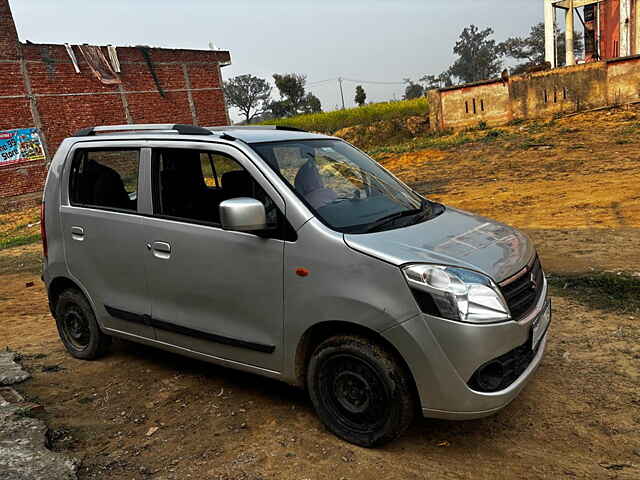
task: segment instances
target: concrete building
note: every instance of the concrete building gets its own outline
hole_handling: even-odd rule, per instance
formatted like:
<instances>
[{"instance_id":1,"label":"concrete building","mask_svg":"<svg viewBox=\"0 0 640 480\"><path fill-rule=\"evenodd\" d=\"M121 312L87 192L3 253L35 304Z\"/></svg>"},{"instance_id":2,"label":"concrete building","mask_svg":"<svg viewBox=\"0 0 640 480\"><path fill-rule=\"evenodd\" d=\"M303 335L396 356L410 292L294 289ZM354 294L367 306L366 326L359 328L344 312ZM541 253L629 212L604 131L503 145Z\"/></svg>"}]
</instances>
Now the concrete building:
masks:
<instances>
[{"instance_id":1,"label":"concrete building","mask_svg":"<svg viewBox=\"0 0 640 480\"><path fill-rule=\"evenodd\" d=\"M502 79L498 79L428 91L431 128L435 130L458 130L477 127L482 123L491 126L503 125L513 121L562 115L607 106L640 102L640 56L628 56L543 71Z\"/></svg>"},{"instance_id":2,"label":"concrete building","mask_svg":"<svg viewBox=\"0 0 640 480\"><path fill-rule=\"evenodd\" d=\"M555 68L560 62L557 55L558 22L564 22L564 27L567 46L573 46L576 29L580 29L584 32L585 46L585 62L603 60L640 54L640 0L544 0L546 60ZM576 61L573 48L567 47L566 52L566 66L574 65Z\"/></svg>"},{"instance_id":3,"label":"concrete building","mask_svg":"<svg viewBox=\"0 0 640 480\"><path fill-rule=\"evenodd\" d=\"M8 0L0 0L0 211L38 202L47 170L47 163L62 139L83 127L100 124L153 123L181 123L211 126L228 124L229 120L222 90L221 67L230 64L229 51L159 49L143 47L105 47L23 43L19 41ZM28 154L9 158L6 143L13 133L27 131L39 140L38 151L43 154L28 157L33 143L25 142L24 149Z\"/></svg>"}]
</instances>

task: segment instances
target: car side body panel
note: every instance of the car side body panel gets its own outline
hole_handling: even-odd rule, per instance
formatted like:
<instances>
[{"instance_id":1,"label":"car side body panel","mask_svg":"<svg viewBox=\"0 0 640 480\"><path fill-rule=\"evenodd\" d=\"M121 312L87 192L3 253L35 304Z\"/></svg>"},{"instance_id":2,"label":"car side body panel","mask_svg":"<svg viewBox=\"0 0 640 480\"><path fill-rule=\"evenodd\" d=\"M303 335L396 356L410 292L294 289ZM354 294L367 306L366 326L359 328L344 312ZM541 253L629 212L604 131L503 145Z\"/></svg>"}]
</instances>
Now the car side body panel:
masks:
<instances>
[{"instance_id":1,"label":"car side body panel","mask_svg":"<svg viewBox=\"0 0 640 480\"><path fill-rule=\"evenodd\" d=\"M400 270L396 267L351 249L345 243L342 234L331 231L315 218L305 224L298 232L298 241L285 244L284 280L285 290L285 362L284 379L292 383L296 382L295 358L298 345L305 332L314 325L325 322L338 321L359 325L376 332L381 332L418 314L418 310ZM299 276L296 272L301 267L309 272L307 276Z\"/></svg>"}]
</instances>

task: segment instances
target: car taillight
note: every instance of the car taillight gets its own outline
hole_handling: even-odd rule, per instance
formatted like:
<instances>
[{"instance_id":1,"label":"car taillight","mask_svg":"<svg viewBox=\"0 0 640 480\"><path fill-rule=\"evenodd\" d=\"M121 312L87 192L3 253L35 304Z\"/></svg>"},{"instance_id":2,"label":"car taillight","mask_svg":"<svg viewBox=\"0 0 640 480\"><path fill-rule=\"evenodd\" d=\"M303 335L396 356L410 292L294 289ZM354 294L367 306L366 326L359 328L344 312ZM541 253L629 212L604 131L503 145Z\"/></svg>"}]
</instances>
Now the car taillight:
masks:
<instances>
[{"instance_id":1,"label":"car taillight","mask_svg":"<svg viewBox=\"0 0 640 480\"><path fill-rule=\"evenodd\" d=\"M44 201L41 205L40 224L40 229L43 248L43 255L46 260L47 256L48 256L47 241L45 223L45 205Z\"/></svg>"}]
</instances>

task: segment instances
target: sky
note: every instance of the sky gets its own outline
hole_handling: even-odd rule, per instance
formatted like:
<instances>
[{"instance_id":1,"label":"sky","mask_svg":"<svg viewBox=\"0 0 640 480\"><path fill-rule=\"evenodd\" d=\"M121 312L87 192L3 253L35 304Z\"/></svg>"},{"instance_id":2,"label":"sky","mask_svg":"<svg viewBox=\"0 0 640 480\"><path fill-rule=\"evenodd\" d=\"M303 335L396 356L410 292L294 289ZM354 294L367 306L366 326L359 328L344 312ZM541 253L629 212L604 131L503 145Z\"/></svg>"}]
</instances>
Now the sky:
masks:
<instances>
[{"instance_id":1,"label":"sky","mask_svg":"<svg viewBox=\"0 0 640 480\"><path fill-rule=\"evenodd\" d=\"M333 110L341 106L337 77L352 79L343 83L345 104L349 107L354 105L355 87L360 82L367 93L367 101L383 101L401 98L404 91L403 78L416 80L426 74L439 74L453 62L453 47L462 29L473 23L482 28L491 26L498 41L514 35L525 36L533 24L543 21L543 0L223 0L22 0L10 0L20 39L36 43L109 44L120 46L139 45L172 48L208 49L211 41L216 48L231 51L232 65L222 69L225 80L246 73L272 80L273 73L301 73L307 75L308 89L320 98L324 110ZM232 118L238 119L237 113L232 111Z\"/></svg>"}]
</instances>

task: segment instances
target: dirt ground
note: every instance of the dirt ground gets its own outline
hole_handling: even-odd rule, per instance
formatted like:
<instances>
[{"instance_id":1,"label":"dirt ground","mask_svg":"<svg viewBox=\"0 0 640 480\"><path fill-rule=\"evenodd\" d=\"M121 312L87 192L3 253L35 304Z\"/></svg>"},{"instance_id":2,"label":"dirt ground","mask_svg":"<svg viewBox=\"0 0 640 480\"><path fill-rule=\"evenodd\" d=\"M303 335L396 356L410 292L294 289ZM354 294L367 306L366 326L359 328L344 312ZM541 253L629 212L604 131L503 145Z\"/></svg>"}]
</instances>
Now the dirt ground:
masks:
<instances>
[{"instance_id":1,"label":"dirt ground","mask_svg":"<svg viewBox=\"0 0 640 480\"><path fill-rule=\"evenodd\" d=\"M401 439L382 449L366 450L344 443L324 430L304 393L279 383L117 340L111 354L97 362L81 362L66 355L58 338L39 277L39 244L0 250L0 345L20 352L33 377L18 388L24 395L45 405L43 416L50 426L52 447L81 459L80 479L350 479L454 479L537 478L640 479L640 315L591 309L579 299L553 294L553 321L547 353L534 379L511 405L493 417L475 421L451 422L420 419ZM640 114L617 111L587 114L546 125L531 123L504 128L495 140L486 141L486 132L471 133L475 139L452 149L382 155L381 161L416 189L448 204L486 215L525 229L536 241L547 273L555 274L612 271L640 273Z\"/></svg>"}]
</instances>

